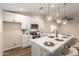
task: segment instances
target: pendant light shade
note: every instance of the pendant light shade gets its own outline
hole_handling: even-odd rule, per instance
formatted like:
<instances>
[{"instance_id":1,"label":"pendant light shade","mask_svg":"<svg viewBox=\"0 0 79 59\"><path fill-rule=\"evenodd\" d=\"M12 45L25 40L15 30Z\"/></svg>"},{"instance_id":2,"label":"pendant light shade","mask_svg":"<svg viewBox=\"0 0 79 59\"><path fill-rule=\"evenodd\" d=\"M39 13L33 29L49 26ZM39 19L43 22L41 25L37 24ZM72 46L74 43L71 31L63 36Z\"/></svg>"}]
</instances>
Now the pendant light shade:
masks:
<instances>
[{"instance_id":1,"label":"pendant light shade","mask_svg":"<svg viewBox=\"0 0 79 59\"><path fill-rule=\"evenodd\" d=\"M55 22L60 23L63 21L61 19L56 19L58 20Z\"/></svg>"},{"instance_id":2,"label":"pendant light shade","mask_svg":"<svg viewBox=\"0 0 79 59\"><path fill-rule=\"evenodd\" d=\"M59 13L57 11L56 16L59 16Z\"/></svg>"},{"instance_id":3,"label":"pendant light shade","mask_svg":"<svg viewBox=\"0 0 79 59\"><path fill-rule=\"evenodd\" d=\"M48 2L48 13L47 18L46 16L47 21L51 21L52 20L52 16L50 14L50 4Z\"/></svg>"},{"instance_id":4,"label":"pendant light shade","mask_svg":"<svg viewBox=\"0 0 79 59\"><path fill-rule=\"evenodd\" d=\"M47 16L47 21L51 21L52 20L52 16Z\"/></svg>"},{"instance_id":5,"label":"pendant light shade","mask_svg":"<svg viewBox=\"0 0 79 59\"><path fill-rule=\"evenodd\" d=\"M43 14L45 12L43 11L44 7L40 7L39 10L40 8L40 13Z\"/></svg>"},{"instance_id":6,"label":"pendant light shade","mask_svg":"<svg viewBox=\"0 0 79 59\"><path fill-rule=\"evenodd\" d=\"M64 19L63 24L67 24L67 20L65 20Z\"/></svg>"},{"instance_id":7,"label":"pendant light shade","mask_svg":"<svg viewBox=\"0 0 79 59\"><path fill-rule=\"evenodd\" d=\"M66 11L65 6L66 8L66 3L64 3L64 15L63 24L67 24L67 22Z\"/></svg>"},{"instance_id":8,"label":"pendant light shade","mask_svg":"<svg viewBox=\"0 0 79 59\"><path fill-rule=\"evenodd\" d=\"M57 20L56 21L57 23L61 23L62 21L60 17L60 4L58 2L58 9L56 14L57 16Z\"/></svg>"}]
</instances>

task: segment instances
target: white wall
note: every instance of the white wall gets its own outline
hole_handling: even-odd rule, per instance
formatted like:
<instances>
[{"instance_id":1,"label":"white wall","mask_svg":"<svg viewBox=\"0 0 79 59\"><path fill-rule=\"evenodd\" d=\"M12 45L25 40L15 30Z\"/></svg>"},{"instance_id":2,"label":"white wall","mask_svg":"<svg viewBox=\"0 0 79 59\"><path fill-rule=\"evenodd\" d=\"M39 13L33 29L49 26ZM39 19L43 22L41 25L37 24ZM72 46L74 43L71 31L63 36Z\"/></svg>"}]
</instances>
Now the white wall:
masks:
<instances>
[{"instance_id":1,"label":"white wall","mask_svg":"<svg viewBox=\"0 0 79 59\"><path fill-rule=\"evenodd\" d=\"M50 22L46 22L45 20L44 32L50 32L50 27L51 23Z\"/></svg>"},{"instance_id":2,"label":"white wall","mask_svg":"<svg viewBox=\"0 0 79 59\"><path fill-rule=\"evenodd\" d=\"M73 21L68 22L66 25L62 24L61 24L59 28L60 32L61 33L73 35L78 38L79 38L79 17L75 17Z\"/></svg>"},{"instance_id":3,"label":"white wall","mask_svg":"<svg viewBox=\"0 0 79 59\"><path fill-rule=\"evenodd\" d=\"M56 27L57 30L58 28L58 26L54 20L53 20L49 22L45 21L44 31L47 32L51 32L51 25L57 26Z\"/></svg>"},{"instance_id":4,"label":"white wall","mask_svg":"<svg viewBox=\"0 0 79 59\"><path fill-rule=\"evenodd\" d=\"M2 10L0 8L0 57L2 55L3 51L3 27L2 16Z\"/></svg>"}]
</instances>

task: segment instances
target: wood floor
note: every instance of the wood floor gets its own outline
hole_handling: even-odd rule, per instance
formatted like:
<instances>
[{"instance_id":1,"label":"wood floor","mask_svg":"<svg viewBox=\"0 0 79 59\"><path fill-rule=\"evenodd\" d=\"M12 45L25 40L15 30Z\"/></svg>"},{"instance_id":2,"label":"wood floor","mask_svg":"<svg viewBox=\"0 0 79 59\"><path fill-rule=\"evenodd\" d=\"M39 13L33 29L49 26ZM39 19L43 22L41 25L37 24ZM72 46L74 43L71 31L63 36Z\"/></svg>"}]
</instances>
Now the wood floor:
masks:
<instances>
[{"instance_id":1,"label":"wood floor","mask_svg":"<svg viewBox=\"0 0 79 59\"><path fill-rule=\"evenodd\" d=\"M31 56L31 46L27 47L24 48L20 47L8 50L4 51L3 56Z\"/></svg>"}]
</instances>

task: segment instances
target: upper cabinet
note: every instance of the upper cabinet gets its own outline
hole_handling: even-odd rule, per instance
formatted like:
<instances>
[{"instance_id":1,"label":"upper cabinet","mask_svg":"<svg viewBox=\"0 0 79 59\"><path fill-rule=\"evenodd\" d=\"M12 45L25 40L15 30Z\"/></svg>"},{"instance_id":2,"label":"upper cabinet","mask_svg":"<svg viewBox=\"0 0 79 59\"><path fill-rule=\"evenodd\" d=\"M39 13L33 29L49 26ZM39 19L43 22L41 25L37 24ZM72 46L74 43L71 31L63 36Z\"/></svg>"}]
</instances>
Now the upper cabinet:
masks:
<instances>
[{"instance_id":1,"label":"upper cabinet","mask_svg":"<svg viewBox=\"0 0 79 59\"><path fill-rule=\"evenodd\" d=\"M16 20L17 22L21 22L22 23L21 27L23 28L21 29L30 29L30 25L31 21L30 22L31 17L22 15L17 14L16 16Z\"/></svg>"},{"instance_id":2,"label":"upper cabinet","mask_svg":"<svg viewBox=\"0 0 79 59\"><path fill-rule=\"evenodd\" d=\"M4 21L15 21L15 14L13 13L8 12L4 12Z\"/></svg>"},{"instance_id":3,"label":"upper cabinet","mask_svg":"<svg viewBox=\"0 0 79 59\"><path fill-rule=\"evenodd\" d=\"M42 17L36 16L32 17L19 14L15 13L8 12L4 12L4 21L17 22L21 22L21 29L31 29L31 24L38 24L39 25L39 29L42 30L43 30L44 26L44 20L40 18Z\"/></svg>"},{"instance_id":4,"label":"upper cabinet","mask_svg":"<svg viewBox=\"0 0 79 59\"><path fill-rule=\"evenodd\" d=\"M28 16L26 16L19 14L8 12L4 12L4 21L17 22L21 22L21 29L30 29L30 17Z\"/></svg>"}]
</instances>

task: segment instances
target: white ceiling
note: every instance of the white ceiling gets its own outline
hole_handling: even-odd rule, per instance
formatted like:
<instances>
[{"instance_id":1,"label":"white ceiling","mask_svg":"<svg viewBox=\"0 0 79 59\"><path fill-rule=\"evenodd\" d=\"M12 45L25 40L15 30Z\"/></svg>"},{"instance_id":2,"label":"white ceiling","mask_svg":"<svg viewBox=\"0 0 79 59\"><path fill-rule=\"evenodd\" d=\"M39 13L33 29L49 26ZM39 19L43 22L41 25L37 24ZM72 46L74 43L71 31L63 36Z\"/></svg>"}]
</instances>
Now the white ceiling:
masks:
<instances>
[{"instance_id":1,"label":"white ceiling","mask_svg":"<svg viewBox=\"0 0 79 59\"><path fill-rule=\"evenodd\" d=\"M40 8L39 10L40 7L44 7L43 11L44 9L44 13L47 12L48 8L48 4L46 3L0 3L0 7L5 10L17 11L22 12L30 12L39 13ZM23 8L25 10L21 11L19 10L19 8ZM54 9L57 7L57 4L53 3L56 7Z\"/></svg>"},{"instance_id":2,"label":"white ceiling","mask_svg":"<svg viewBox=\"0 0 79 59\"><path fill-rule=\"evenodd\" d=\"M17 12L28 13L38 13L36 14L40 13L40 9L38 8L43 7L45 7L43 9L44 13L42 14L47 14L48 10L48 3L0 3L0 8L2 8L4 10L8 10ZM69 5L69 2L66 6L66 15L69 16L74 16L79 15L79 4L77 3L70 3ZM57 10L58 4L57 3L53 3L49 5L53 5L52 4L56 6L50 9L51 11L50 12L53 17L53 18L57 18L56 15L58 8ZM61 8L60 12L60 16L63 16L63 11L64 13L63 8L64 10L63 5L63 3L60 4L60 10ZM25 9L22 11L20 11L20 7L21 8Z\"/></svg>"}]
</instances>

